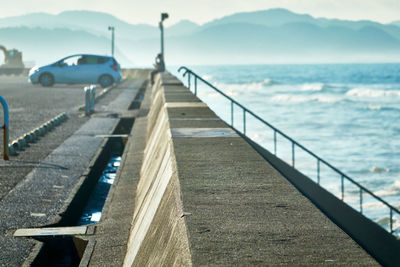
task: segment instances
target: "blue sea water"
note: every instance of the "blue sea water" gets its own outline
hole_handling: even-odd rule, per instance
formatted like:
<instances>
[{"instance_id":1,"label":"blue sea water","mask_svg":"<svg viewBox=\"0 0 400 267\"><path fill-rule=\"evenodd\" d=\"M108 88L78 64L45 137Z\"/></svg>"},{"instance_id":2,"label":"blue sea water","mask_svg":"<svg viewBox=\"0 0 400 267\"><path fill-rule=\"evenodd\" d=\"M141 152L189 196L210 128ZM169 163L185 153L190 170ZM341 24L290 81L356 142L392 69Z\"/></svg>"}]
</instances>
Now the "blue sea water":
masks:
<instances>
[{"instance_id":1,"label":"blue sea water","mask_svg":"<svg viewBox=\"0 0 400 267\"><path fill-rule=\"evenodd\" d=\"M395 207L400 209L400 64L323 64L318 65L252 65L230 66L195 66L189 67L206 80L316 154ZM225 100L215 92L199 83L198 95L221 117L230 123L230 102ZM274 151L273 131L247 115L246 134L272 152ZM367 194L363 194L363 213L386 228L389 226L389 210ZM316 182L317 176L317 161L300 150L296 148L296 167ZM321 165L321 185L341 198L341 177ZM359 190L349 182L345 182L344 200L358 210L360 209ZM291 163L291 144L278 136L277 155ZM236 106L234 112L234 126L242 130L243 112ZM400 216L394 215L394 227L400 230ZM179 73L175 75L186 81Z\"/></svg>"}]
</instances>

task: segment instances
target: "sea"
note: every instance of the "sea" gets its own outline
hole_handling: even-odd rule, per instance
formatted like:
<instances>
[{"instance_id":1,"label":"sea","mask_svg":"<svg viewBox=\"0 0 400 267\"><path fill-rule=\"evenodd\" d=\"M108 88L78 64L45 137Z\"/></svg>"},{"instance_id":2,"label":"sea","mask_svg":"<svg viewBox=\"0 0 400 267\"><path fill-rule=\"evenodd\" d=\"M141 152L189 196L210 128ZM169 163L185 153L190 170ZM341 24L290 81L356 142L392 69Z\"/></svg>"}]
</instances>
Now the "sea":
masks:
<instances>
[{"instance_id":1,"label":"sea","mask_svg":"<svg viewBox=\"0 0 400 267\"><path fill-rule=\"evenodd\" d=\"M187 66L201 77L312 152L394 207L400 210L400 64L298 64L294 65L233 65ZM317 160L299 148L295 146L295 166L302 172L331 192L359 211L388 230L390 226L390 209L364 191L361 193L362 201L360 206L360 189L344 178L342 195L341 175L321 163L319 167L320 173L318 178L318 165ZM216 114L230 124L232 119L230 102L207 86L198 81L198 96L213 109ZM274 131L246 112L246 135L274 154ZM291 142L277 133L276 154L291 165L293 160ZM234 127L243 132L243 110L234 104ZM393 227L396 235L400 236L400 215L393 212ZM187 79L174 68L170 71L187 84ZM191 83L193 88L194 79Z\"/></svg>"}]
</instances>

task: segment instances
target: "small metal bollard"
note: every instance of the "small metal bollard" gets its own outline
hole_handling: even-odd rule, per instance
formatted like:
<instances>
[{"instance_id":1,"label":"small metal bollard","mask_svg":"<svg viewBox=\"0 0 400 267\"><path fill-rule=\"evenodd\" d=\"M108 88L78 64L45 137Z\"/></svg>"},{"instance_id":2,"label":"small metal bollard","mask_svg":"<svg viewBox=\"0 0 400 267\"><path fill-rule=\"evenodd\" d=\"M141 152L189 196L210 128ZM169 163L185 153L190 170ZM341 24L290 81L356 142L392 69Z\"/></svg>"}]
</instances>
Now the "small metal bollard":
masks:
<instances>
[{"instance_id":1,"label":"small metal bollard","mask_svg":"<svg viewBox=\"0 0 400 267\"><path fill-rule=\"evenodd\" d=\"M90 97L91 95L90 104L90 112L93 113L94 113L95 109L95 92L96 86L94 85L90 85Z\"/></svg>"},{"instance_id":2,"label":"small metal bollard","mask_svg":"<svg viewBox=\"0 0 400 267\"><path fill-rule=\"evenodd\" d=\"M88 86L86 86L85 88L84 86L85 102L85 115L88 116L90 115L90 90Z\"/></svg>"},{"instance_id":3,"label":"small metal bollard","mask_svg":"<svg viewBox=\"0 0 400 267\"><path fill-rule=\"evenodd\" d=\"M0 97L0 101L3 107L3 113L4 117L3 122L4 120L4 125L2 126L4 135L3 136L3 156L4 160L9 160L9 115L7 102L5 100L1 95Z\"/></svg>"},{"instance_id":4,"label":"small metal bollard","mask_svg":"<svg viewBox=\"0 0 400 267\"><path fill-rule=\"evenodd\" d=\"M91 85L89 86L84 87L85 97L85 115L88 116L95 111L95 90L96 86L95 85Z\"/></svg>"}]
</instances>

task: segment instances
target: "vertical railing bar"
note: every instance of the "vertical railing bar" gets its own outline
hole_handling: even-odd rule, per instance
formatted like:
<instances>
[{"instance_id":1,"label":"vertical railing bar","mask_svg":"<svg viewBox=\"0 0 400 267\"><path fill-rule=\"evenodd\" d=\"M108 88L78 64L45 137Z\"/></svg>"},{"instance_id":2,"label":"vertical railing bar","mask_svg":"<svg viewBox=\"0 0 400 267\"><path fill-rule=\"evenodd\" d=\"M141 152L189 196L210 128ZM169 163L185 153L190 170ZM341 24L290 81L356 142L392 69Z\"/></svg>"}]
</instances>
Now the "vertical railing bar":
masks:
<instances>
[{"instance_id":1,"label":"vertical railing bar","mask_svg":"<svg viewBox=\"0 0 400 267\"><path fill-rule=\"evenodd\" d=\"M231 125L234 129L234 103L231 99Z\"/></svg>"},{"instance_id":2,"label":"vertical railing bar","mask_svg":"<svg viewBox=\"0 0 400 267\"><path fill-rule=\"evenodd\" d=\"M344 200L344 177L342 174L341 179L341 193L342 197L341 198L343 202Z\"/></svg>"},{"instance_id":3,"label":"vertical railing bar","mask_svg":"<svg viewBox=\"0 0 400 267\"><path fill-rule=\"evenodd\" d=\"M393 210L390 206L390 233L392 234L394 232L393 229Z\"/></svg>"},{"instance_id":4,"label":"vertical railing bar","mask_svg":"<svg viewBox=\"0 0 400 267\"><path fill-rule=\"evenodd\" d=\"M241 109L243 110L243 132L245 136L246 134L246 110L245 109Z\"/></svg>"},{"instance_id":5,"label":"vertical railing bar","mask_svg":"<svg viewBox=\"0 0 400 267\"><path fill-rule=\"evenodd\" d=\"M188 76L188 88L191 89L191 74L189 71Z\"/></svg>"},{"instance_id":6,"label":"vertical railing bar","mask_svg":"<svg viewBox=\"0 0 400 267\"><path fill-rule=\"evenodd\" d=\"M319 186L320 183L320 160L318 157L317 162L317 182Z\"/></svg>"},{"instance_id":7,"label":"vertical railing bar","mask_svg":"<svg viewBox=\"0 0 400 267\"><path fill-rule=\"evenodd\" d=\"M360 186L360 213L363 214L363 207L362 209L363 201L362 189Z\"/></svg>"},{"instance_id":8,"label":"vertical railing bar","mask_svg":"<svg viewBox=\"0 0 400 267\"><path fill-rule=\"evenodd\" d=\"M276 157L277 153L277 133L275 129L274 131L274 154Z\"/></svg>"}]
</instances>

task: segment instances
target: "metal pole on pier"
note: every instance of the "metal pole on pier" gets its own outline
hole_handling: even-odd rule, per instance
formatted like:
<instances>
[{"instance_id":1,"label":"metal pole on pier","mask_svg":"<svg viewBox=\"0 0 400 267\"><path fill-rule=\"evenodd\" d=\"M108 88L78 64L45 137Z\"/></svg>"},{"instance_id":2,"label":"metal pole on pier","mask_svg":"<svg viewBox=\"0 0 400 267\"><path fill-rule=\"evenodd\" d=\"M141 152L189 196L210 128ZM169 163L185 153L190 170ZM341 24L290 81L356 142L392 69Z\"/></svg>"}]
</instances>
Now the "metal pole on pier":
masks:
<instances>
[{"instance_id":1,"label":"metal pole on pier","mask_svg":"<svg viewBox=\"0 0 400 267\"><path fill-rule=\"evenodd\" d=\"M161 44L161 53L160 51L162 58L163 64L161 65L165 66L164 48L164 32L163 21L169 17L168 13L161 13L161 22L160 20L159 25L161 36L160 40Z\"/></svg>"}]
</instances>

